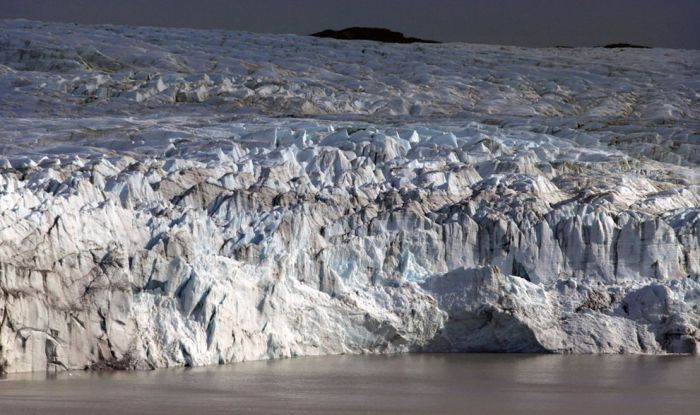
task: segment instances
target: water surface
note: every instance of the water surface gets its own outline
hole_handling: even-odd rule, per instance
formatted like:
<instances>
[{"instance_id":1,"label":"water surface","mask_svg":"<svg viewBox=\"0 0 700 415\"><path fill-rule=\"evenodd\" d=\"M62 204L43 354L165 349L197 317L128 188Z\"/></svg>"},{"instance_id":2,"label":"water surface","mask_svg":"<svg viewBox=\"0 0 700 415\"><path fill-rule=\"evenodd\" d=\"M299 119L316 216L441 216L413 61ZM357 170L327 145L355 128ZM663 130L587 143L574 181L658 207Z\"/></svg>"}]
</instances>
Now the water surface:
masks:
<instances>
[{"instance_id":1,"label":"water surface","mask_svg":"<svg viewBox=\"0 0 700 415\"><path fill-rule=\"evenodd\" d=\"M663 414L700 414L700 358L687 356L590 356L470 354L461 355L342 356L245 363L210 368L172 369L132 373L123 372L109 373L74 372L54 375L12 375L0 382L0 414L170 414L318 414L450 414L454 413L495 414L509 413L530 414Z\"/></svg>"}]
</instances>

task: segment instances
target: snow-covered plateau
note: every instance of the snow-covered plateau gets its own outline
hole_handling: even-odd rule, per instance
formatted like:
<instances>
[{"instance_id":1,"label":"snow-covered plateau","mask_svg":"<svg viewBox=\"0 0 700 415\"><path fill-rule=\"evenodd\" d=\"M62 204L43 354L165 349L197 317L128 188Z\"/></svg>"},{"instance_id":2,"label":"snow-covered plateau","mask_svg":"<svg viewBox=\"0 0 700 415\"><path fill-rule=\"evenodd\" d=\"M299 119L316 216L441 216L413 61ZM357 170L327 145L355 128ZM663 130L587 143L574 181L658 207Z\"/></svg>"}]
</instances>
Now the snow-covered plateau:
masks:
<instances>
[{"instance_id":1,"label":"snow-covered plateau","mask_svg":"<svg viewBox=\"0 0 700 415\"><path fill-rule=\"evenodd\" d=\"M700 51L660 49L524 48L464 44L400 45L222 31L96 26L0 20L0 369L9 372L94 368L150 368L326 354L411 352L698 353L700 339Z\"/></svg>"}]
</instances>

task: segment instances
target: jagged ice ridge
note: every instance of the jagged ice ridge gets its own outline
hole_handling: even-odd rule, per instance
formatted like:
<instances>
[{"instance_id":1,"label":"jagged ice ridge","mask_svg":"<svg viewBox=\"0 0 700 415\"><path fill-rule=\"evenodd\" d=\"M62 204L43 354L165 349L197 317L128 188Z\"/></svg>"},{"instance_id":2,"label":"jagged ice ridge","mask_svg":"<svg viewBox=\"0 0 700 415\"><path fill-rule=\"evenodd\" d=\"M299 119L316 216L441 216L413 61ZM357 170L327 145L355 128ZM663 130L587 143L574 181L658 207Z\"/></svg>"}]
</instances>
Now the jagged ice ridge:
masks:
<instances>
[{"instance_id":1,"label":"jagged ice ridge","mask_svg":"<svg viewBox=\"0 0 700 415\"><path fill-rule=\"evenodd\" d=\"M487 351L580 353L695 353L700 339L700 52L679 50L535 49L461 44L393 45L235 32L73 25L12 20L0 22L0 329L0 369L11 372L87 368L150 368L323 354L428 351Z\"/></svg>"}]
</instances>

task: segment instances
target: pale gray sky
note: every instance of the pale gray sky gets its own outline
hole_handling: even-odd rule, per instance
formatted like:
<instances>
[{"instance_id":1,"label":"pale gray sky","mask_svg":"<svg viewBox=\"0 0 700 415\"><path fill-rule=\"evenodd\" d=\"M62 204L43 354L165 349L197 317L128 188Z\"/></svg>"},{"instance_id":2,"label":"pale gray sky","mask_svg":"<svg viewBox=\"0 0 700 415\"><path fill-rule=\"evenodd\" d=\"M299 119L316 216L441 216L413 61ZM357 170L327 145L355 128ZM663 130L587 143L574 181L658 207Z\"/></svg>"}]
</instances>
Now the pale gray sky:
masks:
<instances>
[{"instance_id":1,"label":"pale gray sky","mask_svg":"<svg viewBox=\"0 0 700 415\"><path fill-rule=\"evenodd\" d=\"M403 32L408 35L438 40L537 46L567 45L578 46L625 42L667 47L700 49L700 0L352 0L57 0L0 0L0 18L19 18L86 23L105 23L203 28L219 28L263 32L306 34L328 28L338 29L350 26L385 27Z\"/></svg>"}]
</instances>

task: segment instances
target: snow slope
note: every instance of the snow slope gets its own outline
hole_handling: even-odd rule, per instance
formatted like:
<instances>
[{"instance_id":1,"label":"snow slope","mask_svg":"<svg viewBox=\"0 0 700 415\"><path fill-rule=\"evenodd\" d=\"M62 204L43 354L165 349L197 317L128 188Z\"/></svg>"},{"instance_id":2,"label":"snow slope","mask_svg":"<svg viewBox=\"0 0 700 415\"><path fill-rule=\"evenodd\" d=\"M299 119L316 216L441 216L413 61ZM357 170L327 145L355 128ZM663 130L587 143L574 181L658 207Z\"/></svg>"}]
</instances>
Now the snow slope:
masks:
<instances>
[{"instance_id":1,"label":"snow slope","mask_svg":"<svg viewBox=\"0 0 700 415\"><path fill-rule=\"evenodd\" d=\"M303 355L416 351L541 351L587 353L684 353L698 352L700 305L700 51L653 49L534 49L460 44L394 45L236 32L73 25L12 20L0 22L0 345L0 367L10 371L95 367L138 368L212 364Z\"/></svg>"}]
</instances>

